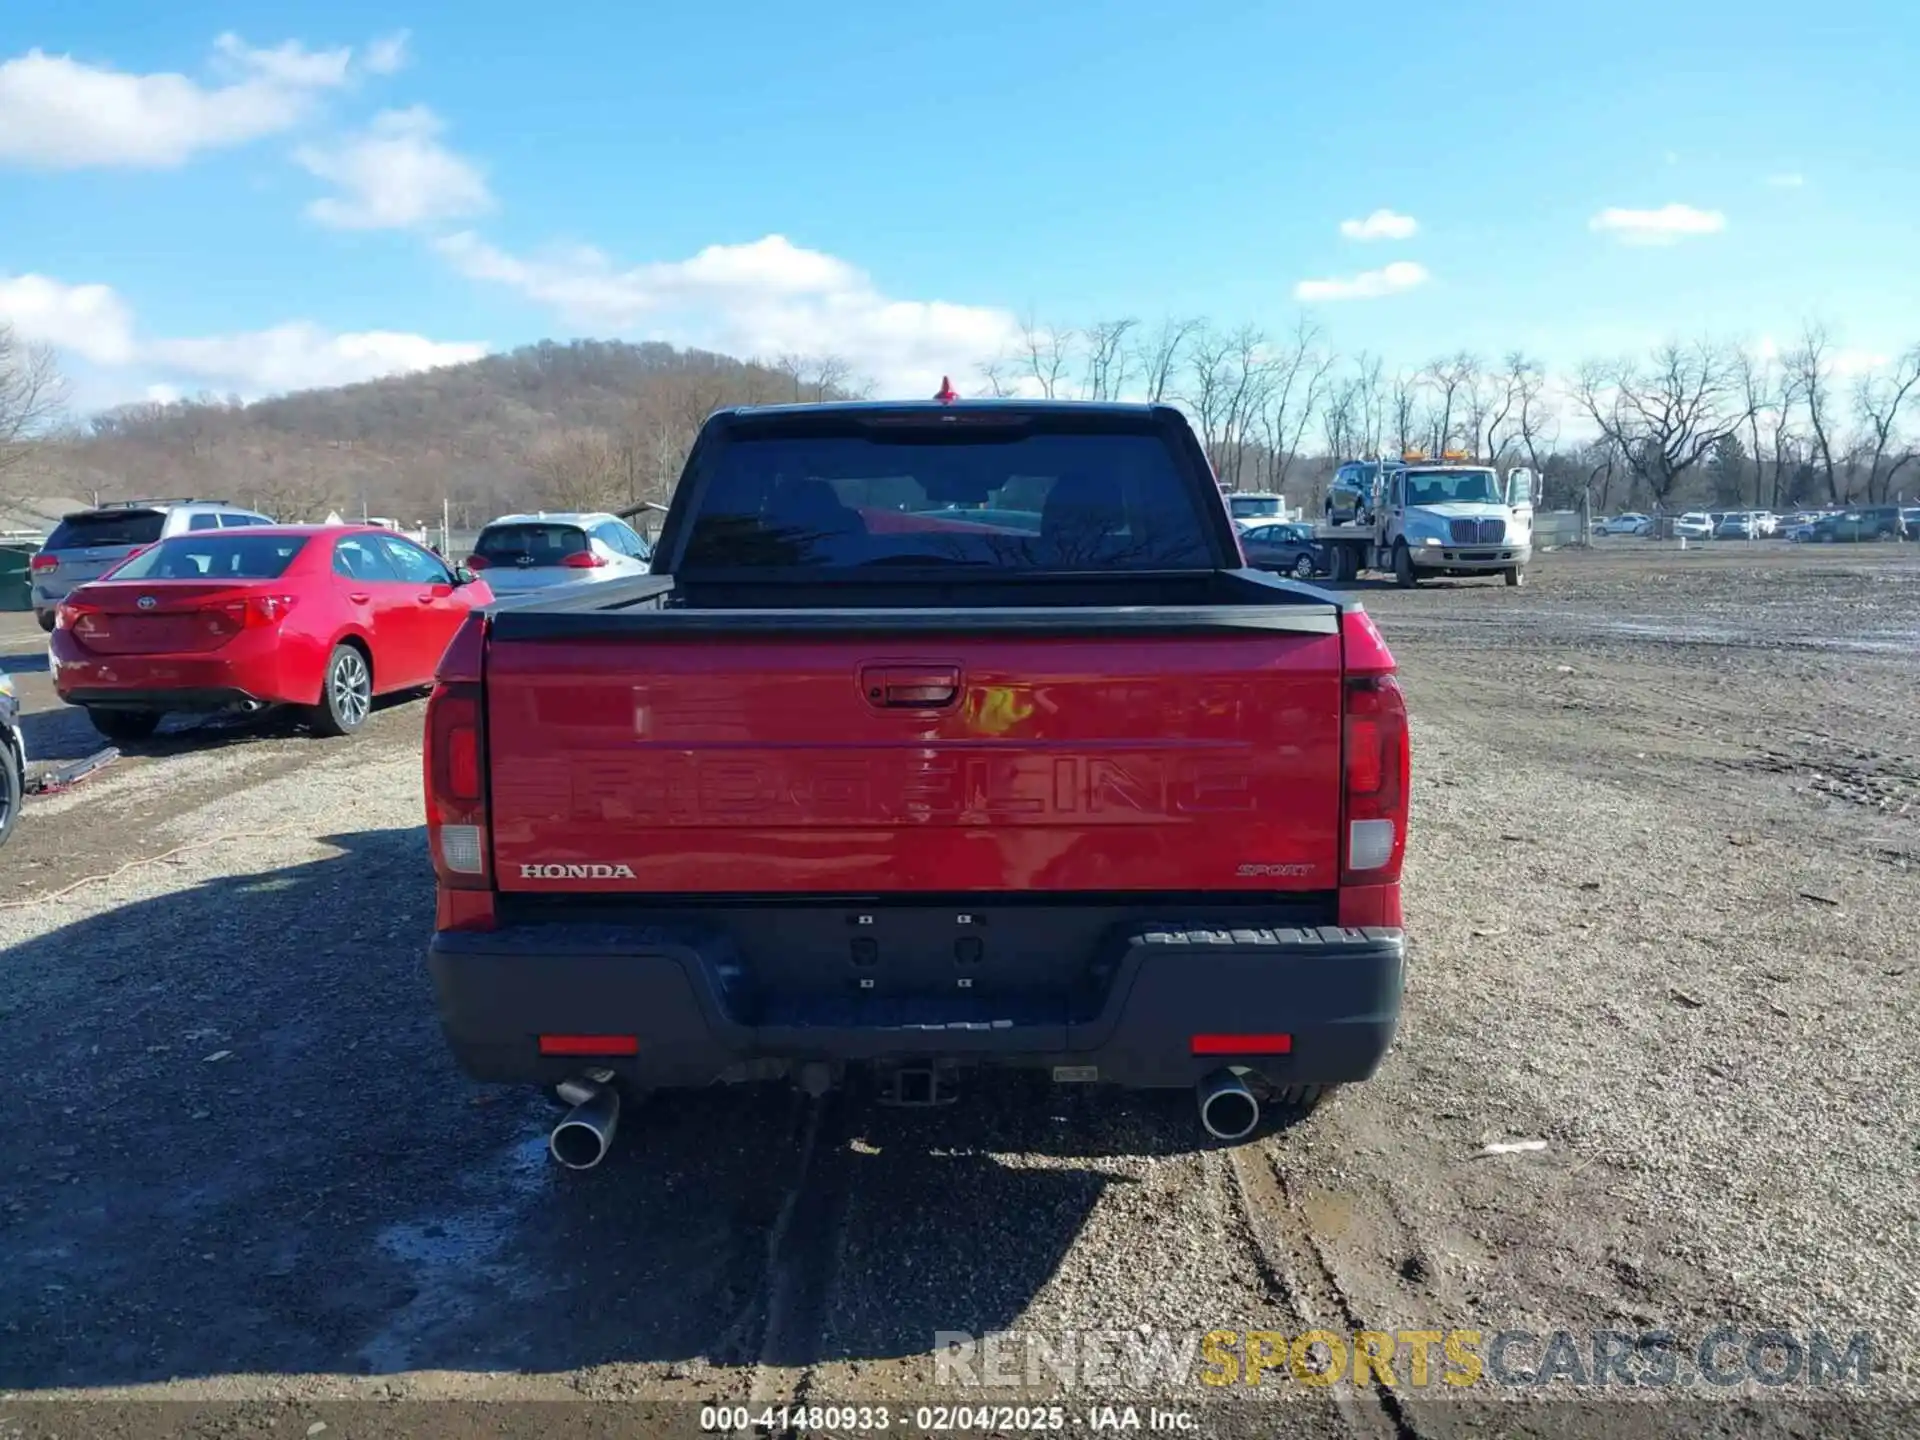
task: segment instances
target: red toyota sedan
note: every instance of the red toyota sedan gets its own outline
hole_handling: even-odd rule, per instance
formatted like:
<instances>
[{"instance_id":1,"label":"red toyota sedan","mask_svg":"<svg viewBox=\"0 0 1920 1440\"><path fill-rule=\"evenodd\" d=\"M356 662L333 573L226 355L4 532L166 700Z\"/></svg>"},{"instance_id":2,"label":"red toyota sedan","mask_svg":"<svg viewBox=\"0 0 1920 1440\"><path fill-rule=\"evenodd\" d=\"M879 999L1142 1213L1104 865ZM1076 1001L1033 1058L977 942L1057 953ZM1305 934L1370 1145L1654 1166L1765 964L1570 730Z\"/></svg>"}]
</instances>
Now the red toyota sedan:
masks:
<instances>
[{"instance_id":1,"label":"red toyota sedan","mask_svg":"<svg viewBox=\"0 0 1920 1440\"><path fill-rule=\"evenodd\" d=\"M302 706L323 735L351 735L365 723L374 696L428 685L444 650L470 610L493 601L488 585L397 534L369 526L285 526L231 528L178 535L134 553L103 578L76 588L57 608L50 646L54 688L65 702L85 707L96 730L112 740L139 740L151 735L166 712L251 711L274 705Z\"/></svg>"}]
</instances>

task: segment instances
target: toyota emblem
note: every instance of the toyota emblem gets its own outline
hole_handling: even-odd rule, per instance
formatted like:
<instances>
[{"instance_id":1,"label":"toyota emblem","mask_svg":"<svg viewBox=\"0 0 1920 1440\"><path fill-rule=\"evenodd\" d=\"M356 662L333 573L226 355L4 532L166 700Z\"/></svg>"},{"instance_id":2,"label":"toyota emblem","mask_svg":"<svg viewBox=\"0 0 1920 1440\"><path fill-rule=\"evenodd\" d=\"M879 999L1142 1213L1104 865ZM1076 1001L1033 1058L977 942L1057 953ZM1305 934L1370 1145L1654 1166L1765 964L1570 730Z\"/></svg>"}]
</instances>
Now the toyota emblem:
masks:
<instances>
[{"instance_id":1,"label":"toyota emblem","mask_svg":"<svg viewBox=\"0 0 1920 1440\"><path fill-rule=\"evenodd\" d=\"M156 598L150 595L146 595L138 598L136 603L139 609L149 610L155 607L157 603Z\"/></svg>"}]
</instances>

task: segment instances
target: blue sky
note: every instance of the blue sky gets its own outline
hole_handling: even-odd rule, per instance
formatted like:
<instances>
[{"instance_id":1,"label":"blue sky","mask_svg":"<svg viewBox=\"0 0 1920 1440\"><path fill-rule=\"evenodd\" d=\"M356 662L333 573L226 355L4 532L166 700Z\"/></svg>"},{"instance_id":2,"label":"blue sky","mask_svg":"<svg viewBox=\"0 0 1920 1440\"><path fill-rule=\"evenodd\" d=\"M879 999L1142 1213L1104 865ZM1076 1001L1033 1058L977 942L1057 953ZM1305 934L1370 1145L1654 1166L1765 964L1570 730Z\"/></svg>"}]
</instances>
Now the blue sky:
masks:
<instances>
[{"instance_id":1,"label":"blue sky","mask_svg":"<svg viewBox=\"0 0 1920 1440\"><path fill-rule=\"evenodd\" d=\"M1463 346L1492 356L1518 345L1556 367L1681 335L1787 341L1807 318L1826 319L1855 365L1920 342L1913 269L1920 173L1910 101L1920 30L1910 3L1870 0L1818 15L1769 0L1746 3L1227 5L1076 4L623 6L387 0L251 6L92 0L85 6L0 9L0 319L60 347L87 403L205 388L255 394L420 366L550 336L661 338L748 353L840 352L892 394L950 370L963 384L1027 313L1054 325L1189 313L1286 330L1304 307L1344 353L1367 349L1408 365Z\"/></svg>"}]
</instances>

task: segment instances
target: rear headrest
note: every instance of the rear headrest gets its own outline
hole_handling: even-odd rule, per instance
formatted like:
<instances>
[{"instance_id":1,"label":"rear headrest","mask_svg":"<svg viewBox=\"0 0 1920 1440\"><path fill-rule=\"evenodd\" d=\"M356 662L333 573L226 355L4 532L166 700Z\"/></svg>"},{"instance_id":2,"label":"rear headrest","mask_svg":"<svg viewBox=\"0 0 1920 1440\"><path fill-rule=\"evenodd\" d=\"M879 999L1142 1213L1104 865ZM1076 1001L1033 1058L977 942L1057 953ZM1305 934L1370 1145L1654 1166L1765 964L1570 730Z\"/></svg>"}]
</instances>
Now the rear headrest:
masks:
<instances>
[{"instance_id":1,"label":"rear headrest","mask_svg":"<svg viewBox=\"0 0 1920 1440\"><path fill-rule=\"evenodd\" d=\"M1041 533L1045 540L1071 538L1075 543L1084 544L1111 534L1125 527L1125 515L1118 486L1110 480L1084 473L1061 475L1049 490L1042 508Z\"/></svg>"},{"instance_id":2,"label":"rear headrest","mask_svg":"<svg viewBox=\"0 0 1920 1440\"><path fill-rule=\"evenodd\" d=\"M770 515L785 524L803 528L826 531L864 530L864 524L857 511L846 505L827 482L815 478L783 484L776 492L769 508Z\"/></svg>"}]
</instances>

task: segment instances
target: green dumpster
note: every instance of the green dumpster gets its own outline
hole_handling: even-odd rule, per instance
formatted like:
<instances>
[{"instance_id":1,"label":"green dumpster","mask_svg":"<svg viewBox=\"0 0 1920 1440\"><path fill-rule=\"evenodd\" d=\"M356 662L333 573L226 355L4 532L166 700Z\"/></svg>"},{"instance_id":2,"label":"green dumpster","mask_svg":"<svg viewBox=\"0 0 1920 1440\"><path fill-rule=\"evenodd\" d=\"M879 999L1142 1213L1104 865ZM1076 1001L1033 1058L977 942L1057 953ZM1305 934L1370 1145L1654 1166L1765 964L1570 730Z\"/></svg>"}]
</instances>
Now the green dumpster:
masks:
<instances>
[{"instance_id":1,"label":"green dumpster","mask_svg":"<svg viewBox=\"0 0 1920 1440\"><path fill-rule=\"evenodd\" d=\"M40 548L37 543L16 542L0 545L0 612L19 612L31 609L30 559Z\"/></svg>"}]
</instances>

